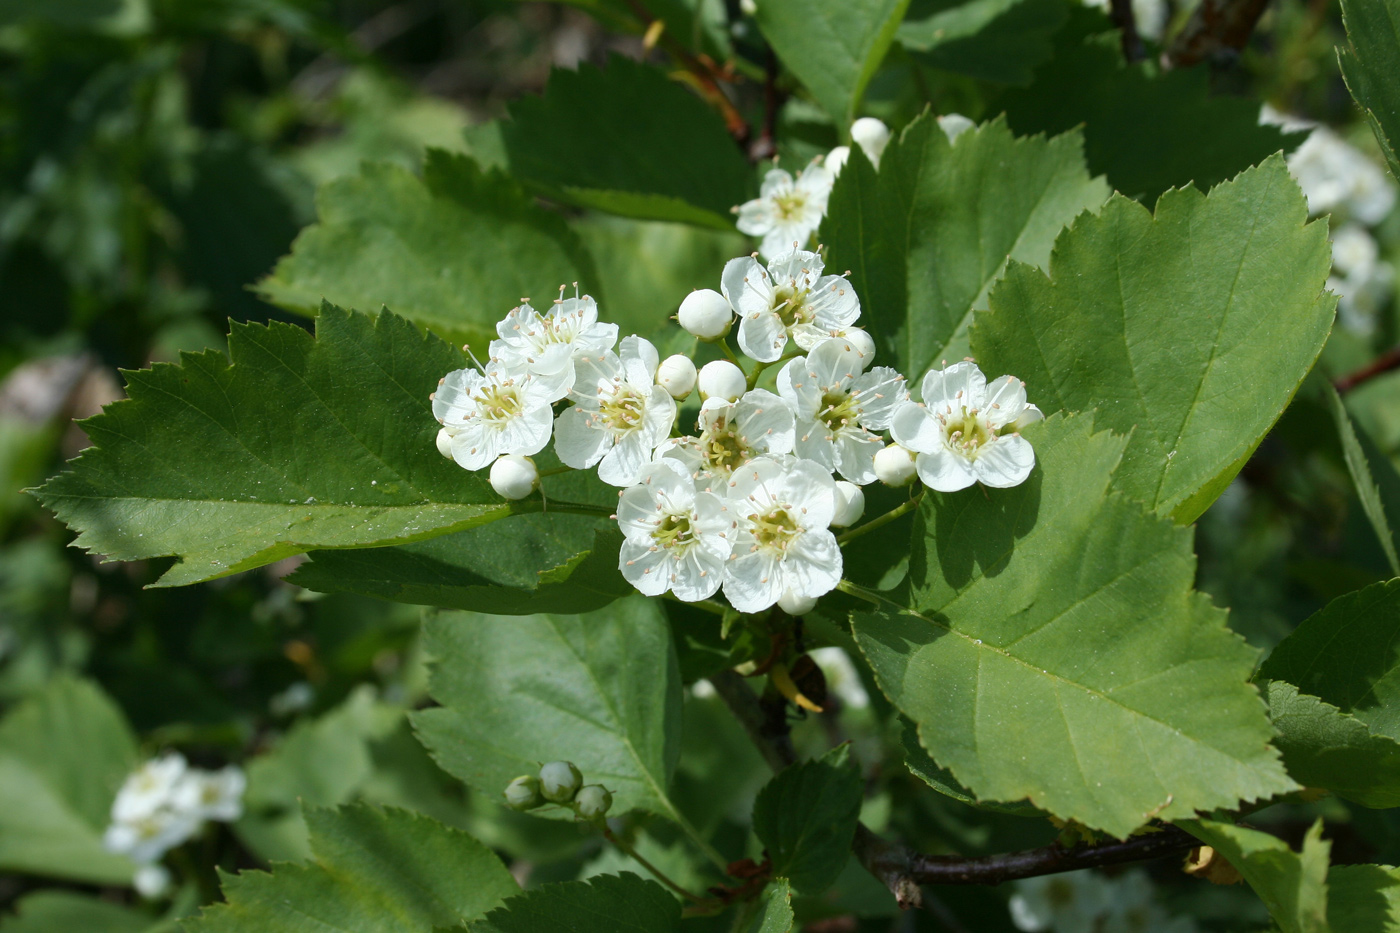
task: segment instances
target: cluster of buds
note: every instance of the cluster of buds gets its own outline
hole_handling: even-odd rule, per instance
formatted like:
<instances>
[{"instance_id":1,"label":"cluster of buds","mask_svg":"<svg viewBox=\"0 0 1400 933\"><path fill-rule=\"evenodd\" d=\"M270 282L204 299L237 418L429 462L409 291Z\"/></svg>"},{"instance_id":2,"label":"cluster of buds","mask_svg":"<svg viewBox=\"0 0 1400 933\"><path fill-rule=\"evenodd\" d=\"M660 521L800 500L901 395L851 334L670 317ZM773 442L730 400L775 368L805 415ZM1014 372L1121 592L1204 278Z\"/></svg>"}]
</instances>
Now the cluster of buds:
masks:
<instances>
[{"instance_id":1,"label":"cluster of buds","mask_svg":"<svg viewBox=\"0 0 1400 933\"><path fill-rule=\"evenodd\" d=\"M571 808L579 820L594 822L602 819L612 807L612 794L600 784L584 785L582 774L572 762L556 761L544 764L536 775L523 775L512 780L503 791L506 807L518 811L528 811L550 804Z\"/></svg>"}]
</instances>

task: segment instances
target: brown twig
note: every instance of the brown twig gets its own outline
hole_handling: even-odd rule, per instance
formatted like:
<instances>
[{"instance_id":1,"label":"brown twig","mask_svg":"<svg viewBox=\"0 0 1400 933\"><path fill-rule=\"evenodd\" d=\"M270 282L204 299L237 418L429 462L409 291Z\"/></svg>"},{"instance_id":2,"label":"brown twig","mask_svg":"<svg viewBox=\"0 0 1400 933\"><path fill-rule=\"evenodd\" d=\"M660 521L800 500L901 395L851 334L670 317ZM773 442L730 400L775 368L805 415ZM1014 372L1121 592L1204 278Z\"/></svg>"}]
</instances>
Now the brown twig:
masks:
<instances>
[{"instance_id":1,"label":"brown twig","mask_svg":"<svg viewBox=\"0 0 1400 933\"><path fill-rule=\"evenodd\" d=\"M1234 56L1244 49L1270 0L1202 0L1186 24L1175 37L1164 57L1164 64L1174 67L1188 67L1204 61Z\"/></svg>"},{"instance_id":2,"label":"brown twig","mask_svg":"<svg viewBox=\"0 0 1400 933\"><path fill-rule=\"evenodd\" d=\"M1334 380L1334 386L1339 394L1344 394L1362 384L1376 377L1400 367L1400 347L1396 347L1378 357L1370 363L1351 373Z\"/></svg>"},{"instance_id":3,"label":"brown twig","mask_svg":"<svg viewBox=\"0 0 1400 933\"><path fill-rule=\"evenodd\" d=\"M1122 50L1125 58L1130 63L1142 61L1146 55L1144 46L1136 24L1135 15L1131 0L1110 0L1110 17L1114 25L1120 30Z\"/></svg>"}]
</instances>

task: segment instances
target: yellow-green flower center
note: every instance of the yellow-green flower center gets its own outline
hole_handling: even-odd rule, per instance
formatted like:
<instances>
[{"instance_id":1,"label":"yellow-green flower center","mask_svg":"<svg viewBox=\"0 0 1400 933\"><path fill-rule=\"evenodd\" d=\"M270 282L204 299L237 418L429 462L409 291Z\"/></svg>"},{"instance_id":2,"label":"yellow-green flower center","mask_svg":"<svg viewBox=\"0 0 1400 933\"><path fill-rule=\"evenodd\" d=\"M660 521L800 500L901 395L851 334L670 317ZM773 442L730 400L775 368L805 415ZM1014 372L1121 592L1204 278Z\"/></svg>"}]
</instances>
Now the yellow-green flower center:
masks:
<instances>
[{"instance_id":1,"label":"yellow-green flower center","mask_svg":"<svg viewBox=\"0 0 1400 933\"><path fill-rule=\"evenodd\" d=\"M970 411L964 406L959 412L946 417L944 424L947 440L950 446L961 449L967 456L972 456L993 437L987 429L986 423L975 410Z\"/></svg>"},{"instance_id":2,"label":"yellow-green flower center","mask_svg":"<svg viewBox=\"0 0 1400 933\"><path fill-rule=\"evenodd\" d=\"M778 196L774 200L775 208L779 219L783 221L789 221L799 218L806 204L806 194L795 190Z\"/></svg>"},{"instance_id":3,"label":"yellow-green flower center","mask_svg":"<svg viewBox=\"0 0 1400 933\"><path fill-rule=\"evenodd\" d=\"M712 471L727 474L752 458L752 449L724 418L720 418L704 431L700 439L701 455L708 469Z\"/></svg>"},{"instance_id":4,"label":"yellow-green flower center","mask_svg":"<svg viewBox=\"0 0 1400 933\"><path fill-rule=\"evenodd\" d=\"M667 514L652 533L652 537L658 545L664 548L684 547L692 542L694 533L691 524L691 516L686 513Z\"/></svg>"},{"instance_id":5,"label":"yellow-green flower center","mask_svg":"<svg viewBox=\"0 0 1400 933\"><path fill-rule=\"evenodd\" d=\"M773 505L765 512L755 515L752 520L755 539L760 547L784 551L800 532L800 528L785 506Z\"/></svg>"},{"instance_id":6,"label":"yellow-green flower center","mask_svg":"<svg viewBox=\"0 0 1400 933\"><path fill-rule=\"evenodd\" d=\"M813 317L808 300L809 290L790 283L774 287L773 308L786 328L791 328L797 324L810 322Z\"/></svg>"},{"instance_id":7,"label":"yellow-green flower center","mask_svg":"<svg viewBox=\"0 0 1400 933\"><path fill-rule=\"evenodd\" d=\"M477 403L483 421L494 426L499 426L519 415L523 408L518 388L513 385L499 385L489 384L483 388Z\"/></svg>"},{"instance_id":8,"label":"yellow-green flower center","mask_svg":"<svg viewBox=\"0 0 1400 933\"><path fill-rule=\"evenodd\" d=\"M831 388L824 393L816 417L823 422L833 434L843 428L858 422L860 411L859 406L851 395L838 388Z\"/></svg>"},{"instance_id":9,"label":"yellow-green flower center","mask_svg":"<svg viewBox=\"0 0 1400 933\"><path fill-rule=\"evenodd\" d=\"M612 397L600 403L599 415L607 427L616 432L623 433L633 430L641 425L644 415L644 401L640 393L628 386L621 386Z\"/></svg>"}]
</instances>

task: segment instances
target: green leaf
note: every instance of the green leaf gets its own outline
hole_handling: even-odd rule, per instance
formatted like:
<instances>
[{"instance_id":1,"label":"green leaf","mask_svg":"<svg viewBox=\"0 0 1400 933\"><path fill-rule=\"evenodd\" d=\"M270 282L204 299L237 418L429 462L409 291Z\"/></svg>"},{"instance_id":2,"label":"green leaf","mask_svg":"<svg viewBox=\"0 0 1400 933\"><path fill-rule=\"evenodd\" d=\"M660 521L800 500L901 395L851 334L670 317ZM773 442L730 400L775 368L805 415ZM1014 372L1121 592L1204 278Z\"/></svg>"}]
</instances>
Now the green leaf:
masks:
<instances>
[{"instance_id":1,"label":"green leaf","mask_svg":"<svg viewBox=\"0 0 1400 933\"><path fill-rule=\"evenodd\" d=\"M907 608L871 593L889 609L854 616L854 633L884 692L918 727L919 740L933 758L983 801L1030 800L1036 807L1122 838L1153 817L1171 818L1295 790L1269 743L1271 730L1258 694L1248 682L1256 653L1224 626L1225 614L1190 588L1196 572L1190 532L1156 517L1109 488L1126 439L1091 431L1089 417L1053 417L1024 431L1036 451L1038 466L1026 482L1012 489L927 495L919 509L910 568L911 602Z\"/></svg>"},{"instance_id":2,"label":"green leaf","mask_svg":"<svg viewBox=\"0 0 1400 933\"><path fill-rule=\"evenodd\" d=\"M1037 72L1032 86L1011 92L1001 101L1013 130L1019 133L1058 133L1082 125L1089 170L1106 174L1110 185L1125 194L1151 202L1169 188L1193 182L1204 190L1263 160L1269 154L1296 146L1304 137L1259 124L1257 100L1210 95L1208 66L1157 72L1142 64L1126 65L1122 58L1120 37L1097 10L1078 9L1056 39L1056 55Z\"/></svg>"},{"instance_id":3,"label":"green leaf","mask_svg":"<svg viewBox=\"0 0 1400 933\"><path fill-rule=\"evenodd\" d=\"M1400 157L1396 154L1400 141L1400 86L1394 78L1400 71L1400 4L1393 0L1342 0L1342 11L1350 48L1338 48L1339 62L1347 87L1363 110L1379 142L1393 174L1400 178Z\"/></svg>"},{"instance_id":4,"label":"green leaf","mask_svg":"<svg viewBox=\"0 0 1400 933\"><path fill-rule=\"evenodd\" d=\"M588 783L601 783L613 793L615 814L639 808L680 820L666 790L679 753L681 685L674 647L660 607L639 597L618 602L607 610L584 615L497 616L446 612L431 619L425 629L427 652L434 658L429 691L442 707L416 712L411 718L421 739L444 769L491 798L497 798L512 778L537 771L542 762L564 759L576 763ZM570 811L554 810L555 816L571 816Z\"/></svg>"},{"instance_id":5,"label":"green leaf","mask_svg":"<svg viewBox=\"0 0 1400 933\"><path fill-rule=\"evenodd\" d=\"M917 777L939 793L978 808L1020 816L1033 817L1043 816L1042 812L1026 802L1001 803L980 801L946 769L937 764L919 742L917 730L913 723L905 720L902 742L905 765Z\"/></svg>"},{"instance_id":6,"label":"green leaf","mask_svg":"<svg viewBox=\"0 0 1400 933\"><path fill-rule=\"evenodd\" d=\"M1327 878L1328 886L1327 916L1329 925L1335 933L1397 933L1400 929L1400 871L1392 866L1368 865L1337 865L1330 868Z\"/></svg>"},{"instance_id":7,"label":"green leaf","mask_svg":"<svg viewBox=\"0 0 1400 933\"><path fill-rule=\"evenodd\" d=\"M79 534L75 544L113 559L132 560L174 555L181 559L158 581L163 587L198 582L257 567L310 549L371 546L410 542L479 525L540 504L507 503L492 491L483 475L466 472L437 453L434 440L438 428L428 398L440 376L464 364L459 352L390 313L363 315L327 306L318 317L316 338L294 325L234 324L229 340L231 363L216 350L182 355L182 361L127 374L130 399L116 402L83 425L95 445L38 491L39 499Z\"/></svg>"},{"instance_id":8,"label":"green leaf","mask_svg":"<svg viewBox=\"0 0 1400 933\"><path fill-rule=\"evenodd\" d=\"M973 351L987 374L1013 373L1025 382L1030 399L1044 410L1096 411L1094 424L1131 436L1114 484L1153 510L1184 523L1193 521L1224 489L1285 408L1315 360L1329 332L1336 299L1322 290L1331 263L1325 223L1307 223L1307 204L1278 156L1203 195L1191 188L1165 193L1154 214L1130 199L1115 195L1098 215L1082 218L1058 238L1047 272L1014 263L990 296L990 312L979 313L972 334Z\"/></svg>"},{"instance_id":9,"label":"green leaf","mask_svg":"<svg viewBox=\"0 0 1400 933\"><path fill-rule=\"evenodd\" d=\"M494 324L526 296L548 305L560 284L576 282L601 301L605 301L590 254L559 214L545 210L500 170L483 171L467 156L429 149L421 179L401 167L385 163L364 165L359 175L329 182L317 194L319 222L303 231L270 276L257 285L262 295L276 305L313 315L324 301L370 313L386 306L418 324L482 348L495 336Z\"/></svg>"},{"instance_id":10,"label":"green leaf","mask_svg":"<svg viewBox=\"0 0 1400 933\"><path fill-rule=\"evenodd\" d=\"M469 835L408 811L359 804L336 809L308 809L305 814L315 861L302 865L277 865L271 873L249 872L223 877L226 903L206 908L197 919L184 921L187 933L376 933L387 930L429 933L435 926L454 926L483 915L520 889L496 854Z\"/></svg>"},{"instance_id":11,"label":"green leaf","mask_svg":"<svg viewBox=\"0 0 1400 933\"><path fill-rule=\"evenodd\" d=\"M749 933L790 933L794 926L795 916L791 903L793 893L791 885L786 878L777 878L764 889L762 910L751 927Z\"/></svg>"},{"instance_id":12,"label":"green leaf","mask_svg":"<svg viewBox=\"0 0 1400 933\"><path fill-rule=\"evenodd\" d=\"M918 53L921 60L934 67L985 80L1010 84L1030 84L1035 69L1051 57L1054 49L1052 38L1066 22L1070 11L1064 0L966 0L960 3L938 5L943 8L925 19L904 22L896 36L905 49Z\"/></svg>"},{"instance_id":13,"label":"green leaf","mask_svg":"<svg viewBox=\"0 0 1400 933\"><path fill-rule=\"evenodd\" d=\"M1284 933L1329 933L1327 880L1330 842L1321 839L1322 823L1320 818L1307 833L1300 852L1294 853L1285 842L1269 834L1227 823L1187 820L1177 824L1225 857L1241 874L1266 905L1271 916Z\"/></svg>"},{"instance_id":14,"label":"green leaf","mask_svg":"<svg viewBox=\"0 0 1400 933\"><path fill-rule=\"evenodd\" d=\"M1344 459L1357 491L1363 510L1376 533L1393 575L1400 576L1400 501L1400 475L1389 458L1351 417L1338 393L1329 383L1324 389L1340 438Z\"/></svg>"},{"instance_id":15,"label":"green leaf","mask_svg":"<svg viewBox=\"0 0 1400 933\"><path fill-rule=\"evenodd\" d=\"M816 759L790 766L773 778L760 792L753 807L753 828L772 862L773 876L787 878L796 890L807 895L818 895L836 880L848 860L864 793L857 763L851 759L849 744L843 744Z\"/></svg>"},{"instance_id":16,"label":"green leaf","mask_svg":"<svg viewBox=\"0 0 1400 933\"><path fill-rule=\"evenodd\" d=\"M100 26L122 15L132 16L133 0L0 0L0 25L5 27L37 20L46 21L60 26L73 27L89 27Z\"/></svg>"},{"instance_id":17,"label":"green leaf","mask_svg":"<svg viewBox=\"0 0 1400 933\"><path fill-rule=\"evenodd\" d=\"M1338 598L1306 620L1274 649L1260 668L1259 677L1293 683L1300 691L1316 696L1366 724L1372 732L1400 740L1400 580L1390 580Z\"/></svg>"},{"instance_id":18,"label":"green leaf","mask_svg":"<svg viewBox=\"0 0 1400 933\"><path fill-rule=\"evenodd\" d=\"M1296 687L1282 681L1271 681L1265 687L1272 721L1278 734L1274 744L1280 749L1289 775L1303 785L1331 790L1338 795L1367 807L1384 808L1400 806L1400 743L1384 735L1372 734L1366 724L1313 696L1299 693Z\"/></svg>"},{"instance_id":19,"label":"green leaf","mask_svg":"<svg viewBox=\"0 0 1400 933\"><path fill-rule=\"evenodd\" d=\"M755 18L763 34L788 70L793 73L844 132L855 118L865 89L883 60L909 4L909 0L765 0L757 5Z\"/></svg>"},{"instance_id":20,"label":"green leaf","mask_svg":"<svg viewBox=\"0 0 1400 933\"><path fill-rule=\"evenodd\" d=\"M858 150L854 150L833 191L820 237L829 246L830 268L852 271L851 279L862 301L862 323L897 358L899 368L914 380L944 359L960 359L967 353L967 330L975 307L985 307L986 293L1011 258L1031 264L1046 263L1058 232L1081 212L1099 206L1109 194L1101 179L1091 179L1083 165L1081 138L1076 131L1054 138L1015 138L1001 118L964 133L951 144L933 117L928 114L912 123L884 152L878 176Z\"/></svg>"},{"instance_id":21,"label":"green leaf","mask_svg":"<svg viewBox=\"0 0 1400 933\"><path fill-rule=\"evenodd\" d=\"M42 890L24 896L14 903L15 915L0 919L0 933L143 933L161 925L149 917L134 910L90 896L59 890Z\"/></svg>"},{"instance_id":22,"label":"green leaf","mask_svg":"<svg viewBox=\"0 0 1400 933\"><path fill-rule=\"evenodd\" d=\"M468 926L469 933L667 933L678 929L682 909L676 899L661 885L630 873L617 875L600 875L588 880L543 885L512 898L485 918Z\"/></svg>"},{"instance_id":23,"label":"green leaf","mask_svg":"<svg viewBox=\"0 0 1400 933\"><path fill-rule=\"evenodd\" d=\"M0 724L0 870L112 885L129 885L136 866L128 858L108 853L101 843L116 792L137 763L136 740L119 709L105 694L88 682L60 676L13 709Z\"/></svg>"},{"instance_id":24,"label":"green leaf","mask_svg":"<svg viewBox=\"0 0 1400 933\"><path fill-rule=\"evenodd\" d=\"M511 173L533 187L569 203L635 218L676 221L733 230L730 209L751 197L754 174L721 117L701 99L655 67L614 54L603 69L585 63L576 70L554 69L542 96L526 96L514 102L500 132Z\"/></svg>"}]
</instances>

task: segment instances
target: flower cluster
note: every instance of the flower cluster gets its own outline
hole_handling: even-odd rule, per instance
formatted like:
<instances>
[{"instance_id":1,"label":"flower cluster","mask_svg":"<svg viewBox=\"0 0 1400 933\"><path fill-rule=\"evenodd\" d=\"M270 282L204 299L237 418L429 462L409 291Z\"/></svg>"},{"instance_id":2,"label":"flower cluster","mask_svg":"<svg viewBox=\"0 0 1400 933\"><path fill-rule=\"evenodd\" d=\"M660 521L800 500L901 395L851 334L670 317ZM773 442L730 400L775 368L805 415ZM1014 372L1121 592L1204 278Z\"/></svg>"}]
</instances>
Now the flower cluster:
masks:
<instances>
[{"instance_id":1,"label":"flower cluster","mask_svg":"<svg viewBox=\"0 0 1400 933\"><path fill-rule=\"evenodd\" d=\"M612 807L612 794L602 785L584 785L581 772L572 762L556 761L544 764L536 775L523 775L512 780L502 792L506 806L517 811L528 811L550 804L571 808L581 821L600 821Z\"/></svg>"},{"instance_id":2,"label":"flower cluster","mask_svg":"<svg viewBox=\"0 0 1400 933\"><path fill-rule=\"evenodd\" d=\"M232 765L216 772L192 768L179 753L169 753L146 762L126 778L112 805L111 822L104 835L104 846L111 852L128 856L138 866L133 881L140 893L149 897L160 896L169 885L169 874L158 863L165 853L197 834L207 820L229 822L241 817L246 778L242 770Z\"/></svg>"},{"instance_id":3,"label":"flower cluster","mask_svg":"<svg viewBox=\"0 0 1400 933\"><path fill-rule=\"evenodd\" d=\"M1197 927L1190 917L1170 915L1157 901L1155 887L1142 870L1132 870L1116 878L1109 878L1097 872L1083 870L1063 874L1044 876L1018 881L1009 903L1011 918L1016 928L1027 933L1195 933Z\"/></svg>"},{"instance_id":4,"label":"flower cluster","mask_svg":"<svg viewBox=\"0 0 1400 933\"><path fill-rule=\"evenodd\" d=\"M1017 379L1006 375L989 383L970 359L925 374L919 403L911 400L904 376L890 367L874 366L875 340L857 326L861 301L845 276L827 274L818 253L793 249L765 265L753 256L731 260L721 272L720 291L698 290L684 300L676 317L687 332L720 345L725 356L696 369L693 359L679 354L662 361L649 341L600 322L592 298L559 299L547 315L522 304L500 323L486 363L446 374L432 398L440 451L471 471L490 467L491 484L503 496L517 500L533 493L540 477L532 459L553 437L555 453L567 468L596 470L601 481L621 488L615 518L624 537L618 564L624 577L641 593L693 602L721 594L738 612L757 613L776 605L792 615L803 614L841 581L843 559L833 528L851 525L862 517L866 484L908 485L916 475L930 488L951 493L972 484L1008 488L1025 480L1035 464L1034 451L1018 431L1041 416ZM699 387L693 433L680 433L678 404ZM725 340L733 330L748 361L747 375ZM757 385L765 374L774 376L768 388Z\"/></svg>"}]
</instances>

